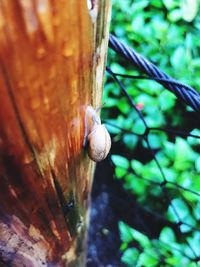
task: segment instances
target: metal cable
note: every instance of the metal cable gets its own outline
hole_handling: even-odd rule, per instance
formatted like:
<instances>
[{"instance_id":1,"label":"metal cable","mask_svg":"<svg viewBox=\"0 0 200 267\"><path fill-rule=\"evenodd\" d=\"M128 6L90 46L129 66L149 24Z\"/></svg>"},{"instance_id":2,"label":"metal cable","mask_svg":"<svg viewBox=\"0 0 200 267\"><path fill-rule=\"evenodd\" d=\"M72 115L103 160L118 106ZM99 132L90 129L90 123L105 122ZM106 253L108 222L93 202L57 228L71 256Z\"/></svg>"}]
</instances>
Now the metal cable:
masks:
<instances>
[{"instance_id":1,"label":"metal cable","mask_svg":"<svg viewBox=\"0 0 200 267\"><path fill-rule=\"evenodd\" d=\"M190 106L196 111L200 112L200 94L193 88L187 85L181 83L171 77L162 71L156 66L148 60L120 41L114 36L110 33L109 42L109 47L112 49L117 53L121 55L143 73L147 75L152 79L154 79L161 84L167 89L173 93L180 99Z\"/></svg>"}]
</instances>

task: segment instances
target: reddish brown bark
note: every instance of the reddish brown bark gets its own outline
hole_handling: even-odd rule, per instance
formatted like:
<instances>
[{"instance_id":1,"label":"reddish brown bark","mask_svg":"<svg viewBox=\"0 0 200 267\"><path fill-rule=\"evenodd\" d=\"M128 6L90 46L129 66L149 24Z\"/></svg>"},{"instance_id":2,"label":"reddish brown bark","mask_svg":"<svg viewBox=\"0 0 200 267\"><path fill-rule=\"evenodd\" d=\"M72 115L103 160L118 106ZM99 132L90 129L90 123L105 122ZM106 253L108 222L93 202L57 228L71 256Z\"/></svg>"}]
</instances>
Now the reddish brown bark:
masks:
<instances>
[{"instance_id":1,"label":"reddish brown bark","mask_svg":"<svg viewBox=\"0 0 200 267\"><path fill-rule=\"evenodd\" d=\"M88 7L86 1L52 0L0 0L0 100L1 104L0 113L0 261L3 266L50 266L71 266L83 266L85 239L87 224L86 219L93 166L83 149L84 125L84 112L86 107L91 104L95 106L100 105L105 54L107 46L109 11L109 1L91 1L92 5Z\"/></svg>"}]
</instances>

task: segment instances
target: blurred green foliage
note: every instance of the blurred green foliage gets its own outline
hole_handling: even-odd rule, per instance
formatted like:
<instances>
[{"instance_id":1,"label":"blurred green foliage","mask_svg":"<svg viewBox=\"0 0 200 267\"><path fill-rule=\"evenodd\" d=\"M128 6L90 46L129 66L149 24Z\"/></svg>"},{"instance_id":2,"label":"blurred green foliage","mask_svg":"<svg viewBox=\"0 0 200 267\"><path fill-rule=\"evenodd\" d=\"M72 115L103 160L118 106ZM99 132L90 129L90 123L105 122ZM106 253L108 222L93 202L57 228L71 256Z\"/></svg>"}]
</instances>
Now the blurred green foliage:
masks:
<instances>
[{"instance_id":1,"label":"blurred green foliage","mask_svg":"<svg viewBox=\"0 0 200 267\"><path fill-rule=\"evenodd\" d=\"M193 111L155 81L145 80L133 80L120 78L133 100L142 113L148 126L158 128L150 131L148 138L150 145L160 164L167 180L166 188L172 205L163 205L164 196L160 186L163 181L163 177L149 151L148 144L140 135L145 133L146 127L137 113L131 108L129 103L111 77L107 76L103 98L106 105L102 112L103 119L107 122L107 127L113 138L112 159L115 166L115 177L123 181L124 187L132 193L139 203L146 208L158 213L171 222L177 223L178 217L186 224L180 226L181 235L177 235L171 227L167 226L161 229L159 238L151 240L145 235L123 223L119 221L119 227L122 243L121 248L122 254L122 262L129 266L142 266L146 267L155 266L185 266L190 267L199 266L191 260L200 254L200 232L189 227L200 228L200 196L177 187L177 184L200 194L200 139L192 137L179 137L161 129L164 128L185 131L200 136L199 124ZM200 92L200 17L199 13L200 1L196 0L113 0L113 5L111 27L111 32L135 50L148 58L164 71L173 77L192 86ZM135 75L140 73L112 51L108 53L108 64L114 72Z\"/></svg>"}]
</instances>

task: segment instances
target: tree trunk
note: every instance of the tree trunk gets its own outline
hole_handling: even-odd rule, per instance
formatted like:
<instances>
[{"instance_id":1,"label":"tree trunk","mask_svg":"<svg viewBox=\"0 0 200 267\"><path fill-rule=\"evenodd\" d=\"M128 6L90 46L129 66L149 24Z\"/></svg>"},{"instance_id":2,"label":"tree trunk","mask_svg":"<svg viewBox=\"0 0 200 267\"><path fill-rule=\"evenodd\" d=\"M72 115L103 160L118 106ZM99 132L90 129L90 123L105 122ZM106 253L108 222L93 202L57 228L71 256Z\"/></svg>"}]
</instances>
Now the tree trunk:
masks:
<instances>
[{"instance_id":1,"label":"tree trunk","mask_svg":"<svg viewBox=\"0 0 200 267\"><path fill-rule=\"evenodd\" d=\"M101 101L104 67L107 48L110 11L110 3L106 0L71 1L67 0L0 0L0 158L0 266L25 266L29 267L52 266L84 266L86 233L87 225L87 213L94 165L88 157L83 148L83 143L85 127L84 123L85 110L88 105L101 106Z\"/></svg>"}]
</instances>

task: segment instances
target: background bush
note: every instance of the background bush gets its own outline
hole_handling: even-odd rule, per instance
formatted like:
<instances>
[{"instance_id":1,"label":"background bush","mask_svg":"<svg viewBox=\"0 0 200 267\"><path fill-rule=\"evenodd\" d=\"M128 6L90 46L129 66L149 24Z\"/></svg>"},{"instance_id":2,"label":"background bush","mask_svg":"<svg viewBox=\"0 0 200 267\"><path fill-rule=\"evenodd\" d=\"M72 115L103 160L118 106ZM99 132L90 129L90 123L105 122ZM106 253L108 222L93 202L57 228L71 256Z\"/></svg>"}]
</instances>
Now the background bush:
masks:
<instances>
[{"instance_id":1,"label":"background bush","mask_svg":"<svg viewBox=\"0 0 200 267\"><path fill-rule=\"evenodd\" d=\"M121 221L119 223L119 228L121 239L122 262L129 266L186 266L190 267L198 266L198 257L200 257L200 172L200 139L172 133L165 130L179 131L200 136L199 123L199 115L156 82L147 80L139 80L121 79L128 92L143 115L148 126L159 129L150 131L148 138L152 151L149 150L148 144L141 136L145 131L145 126L135 110L131 108L129 103L111 77L107 76L104 93L105 107L102 112L103 119L107 122L107 127L112 135L113 142L112 153L112 160L115 166L115 177L122 180L125 188L132 193L138 202L146 208L158 214L176 226L181 220L185 224L179 224L180 228L176 232L173 227L165 226L160 230L160 235L156 238L152 239ZM111 31L116 36L153 62L165 72L178 80L186 83L200 91L200 31L199 0L134 0L113 0ZM119 56L109 50L108 59L108 66L115 72L125 74L140 74ZM163 181L163 177L152 155L153 151L161 166L164 175L169 182L166 186L168 202L160 185ZM189 190L180 189L177 184Z\"/></svg>"}]
</instances>

